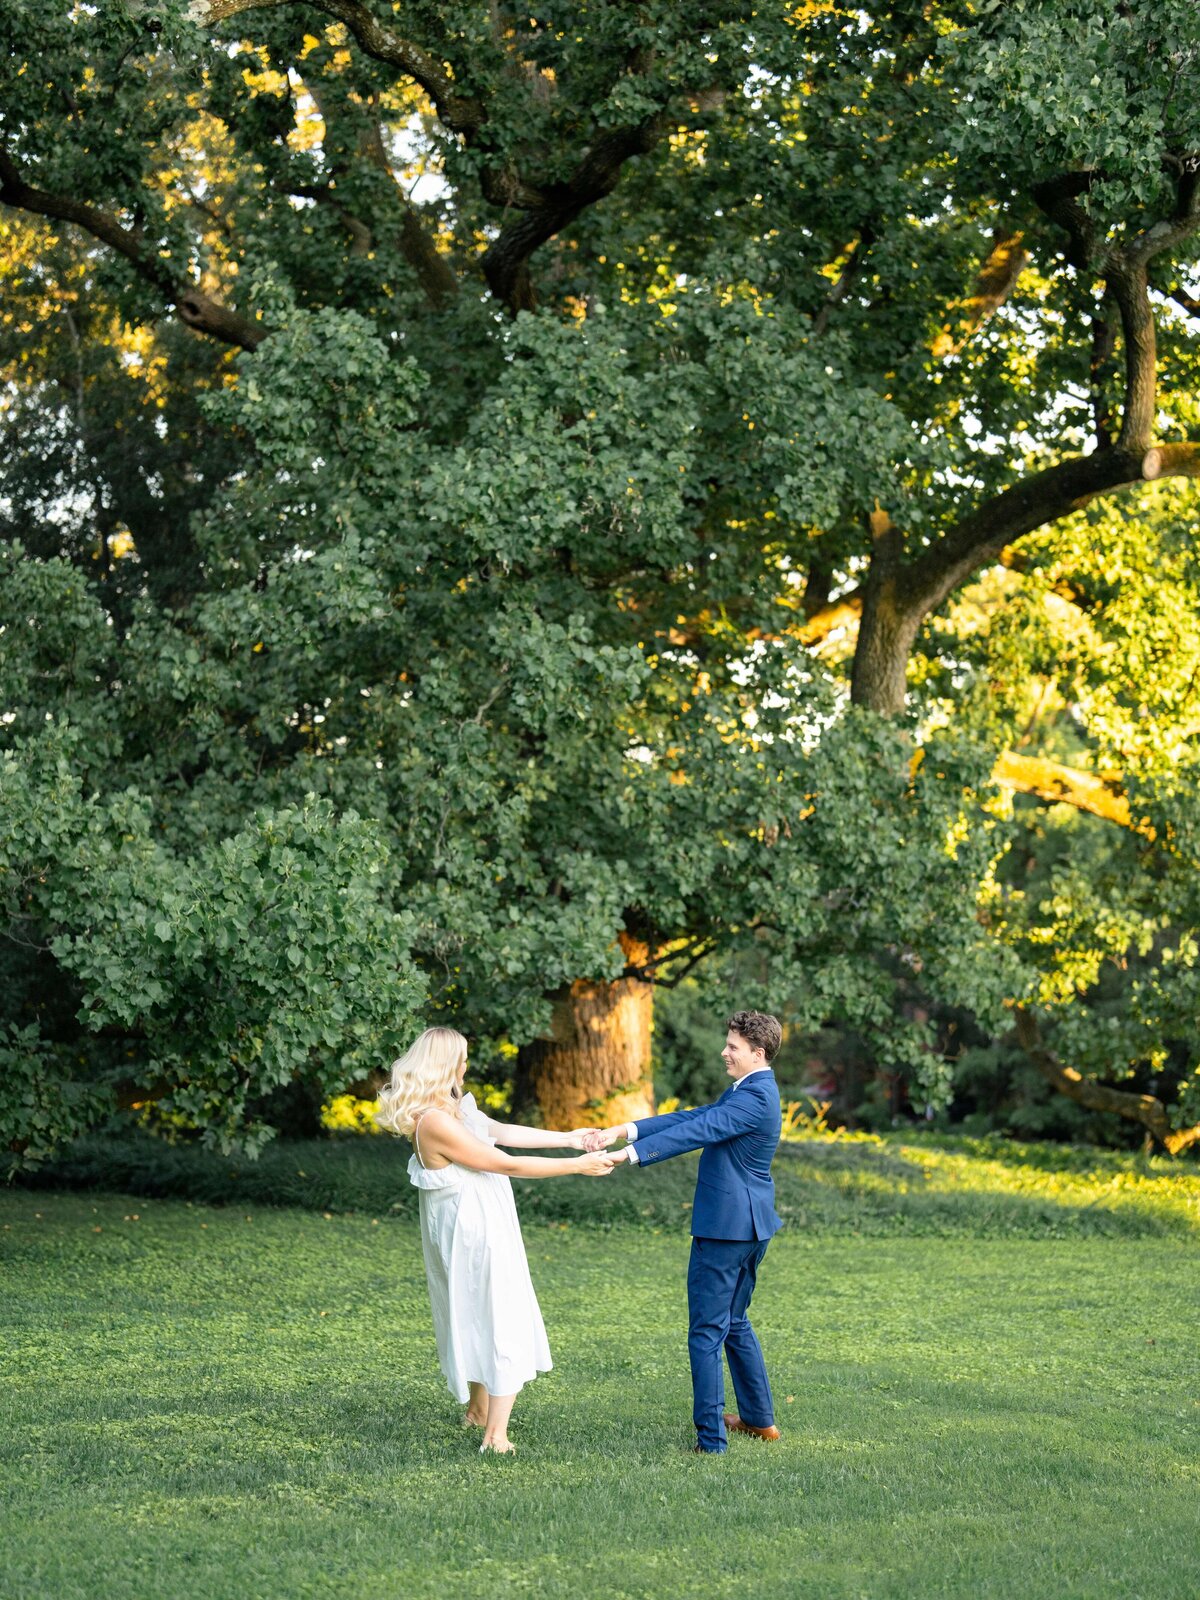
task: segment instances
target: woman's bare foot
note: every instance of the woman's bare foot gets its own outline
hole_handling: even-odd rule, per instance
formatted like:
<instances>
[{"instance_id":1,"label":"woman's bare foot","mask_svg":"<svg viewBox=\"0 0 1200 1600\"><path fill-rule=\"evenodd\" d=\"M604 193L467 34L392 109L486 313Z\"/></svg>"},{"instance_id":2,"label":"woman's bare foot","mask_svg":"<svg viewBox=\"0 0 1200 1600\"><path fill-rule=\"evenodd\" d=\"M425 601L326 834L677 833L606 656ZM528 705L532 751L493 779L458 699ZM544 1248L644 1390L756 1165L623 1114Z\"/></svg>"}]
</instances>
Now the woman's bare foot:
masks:
<instances>
[{"instance_id":1,"label":"woman's bare foot","mask_svg":"<svg viewBox=\"0 0 1200 1600\"><path fill-rule=\"evenodd\" d=\"M504 1454L514 1453L514 1448L507 1436L507 1426L516 1395L499 1396L487 1394L488 1424L481 1447L481 1452L491 1451Z\"/></svg>"},{"instance_id":2,"label":"woman's bare foot","mask_svg":"<svg viewBox=\"0 0 1200 1600\"><path fill-rule=\"evenodd\" d=\"M462 1419L462 1427L486 1427L489 1415L489 1398L486 1386L481 1383L469 1382L469 1401Z\"/></svg>"}]
</instances>

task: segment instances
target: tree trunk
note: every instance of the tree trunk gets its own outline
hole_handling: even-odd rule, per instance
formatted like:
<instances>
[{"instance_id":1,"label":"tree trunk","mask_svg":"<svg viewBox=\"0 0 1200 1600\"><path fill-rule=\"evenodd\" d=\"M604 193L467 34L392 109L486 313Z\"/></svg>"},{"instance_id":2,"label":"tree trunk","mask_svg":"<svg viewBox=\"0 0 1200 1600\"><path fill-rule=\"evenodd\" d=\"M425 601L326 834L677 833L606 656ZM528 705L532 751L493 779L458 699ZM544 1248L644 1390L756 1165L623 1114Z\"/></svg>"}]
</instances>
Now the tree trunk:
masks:
<instances>
[{"instance_id":1,"label":"tree trunk","mask_svg":"<svg viewBox=\"0 0 1200 1600\"><path fill-rule=\"evenodd\" d=\"M907 662L923 616L920 608L904 601L898 582L903 539L885 512L877 510L869 519L873 543L871 563L863 594L861 619L852 668L851 697L854 703L885 713L902 713L905 707Z\"/></svg>"},{"instance_id":2,"label":"tree trunk","mask_svg":"<svg viewBox=\"0 0 1200 1600\"><path fill-rule=\"evenodd\" d=\"M562 1130L591 1125L602 1126L654 1114L654 1101L650 1062L653 986L637 978L621 978L611 982L577 980L555 996L550 1036L531 1041L519 1049L513 1099L517 1110L536 1109L545 1128ZM622 933L621 944L629 965L642 966L648 958L647 948Z\"/></svg>"},{"instance_id":3,"label":"tree trunk","mask_svg":"<svg viewBox=\"0 0 1200 1600\"><path fill-rule=\"evenodd\" d=\"M1200 1123L1185 1129L1173 1129L1164 1104L1154 1096L1116 1089L1082 1076L1076 1069L1064 1066L1045 1046L1035 1019L1025 1007L1017 1006L1014 1011L1017 1039L1029 1058L1043 1075L1059 1092L1088 1109L1115 1115L1138 1123L1172 1155L1178 1155L1200 1140Z\"/></svg>"}]
</instances>

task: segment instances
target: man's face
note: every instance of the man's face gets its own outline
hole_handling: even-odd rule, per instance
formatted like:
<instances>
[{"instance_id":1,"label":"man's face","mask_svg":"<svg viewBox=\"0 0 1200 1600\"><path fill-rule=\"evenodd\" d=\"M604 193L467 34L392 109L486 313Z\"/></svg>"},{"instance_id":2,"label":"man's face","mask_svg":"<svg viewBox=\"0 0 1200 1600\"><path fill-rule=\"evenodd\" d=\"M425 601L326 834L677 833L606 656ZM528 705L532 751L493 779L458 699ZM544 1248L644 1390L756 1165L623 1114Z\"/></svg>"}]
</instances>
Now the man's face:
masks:
<instances>
[{"instance_id":1,"label":"man's face","mask_svg":"<svg viewBox=\"0 0 1200 1600\"><path fill-rule=\"evenodd\" d=\"M727 1032L726 1042L722 1054L729 1076L736 1080L746 1076L750 1071L767 1066L765 1053L761 1047L754 1047L741 1035L732 1029Z\"/></svg>"}]
</instances>

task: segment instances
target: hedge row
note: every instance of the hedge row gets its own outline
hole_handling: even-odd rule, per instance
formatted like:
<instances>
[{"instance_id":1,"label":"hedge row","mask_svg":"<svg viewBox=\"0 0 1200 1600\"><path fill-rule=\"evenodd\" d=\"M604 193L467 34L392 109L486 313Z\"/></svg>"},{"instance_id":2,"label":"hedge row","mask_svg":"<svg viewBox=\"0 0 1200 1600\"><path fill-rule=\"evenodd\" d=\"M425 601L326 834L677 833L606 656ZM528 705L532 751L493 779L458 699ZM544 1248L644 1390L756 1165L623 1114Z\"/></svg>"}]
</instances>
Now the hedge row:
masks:
<instances>
[{"instance_id":1,"label":"hedge row","mask_svg":"<svg viewBox=\"0 0 1200 1600\"><path fill-rule=\"evenodd\" d=\"M882 1138L810 1138L782 1144L774 1165L778 1207L792 1231L883 1235L1062 1236L1195 1234L1200 1228L1200 1175L1193 1166L1105 1151L896 1134ZM195 1144L172 1145L144 1136L82 1139L55 1161L17 1180L31 1189L83 1189L182 1199L215 1205L270 1205L334 1212L363 1212L379 1218L415 1219L418 1197L405 1172L410 1148L403 1140L349 1136L312 1141L277 1141L255 1161L224 1158ZM692 1155L636 1172L620 1169L610 1178L517 1182L518 1205L525 1222L688 1231L696 1160Z\"/></svg>"}]
</instances>

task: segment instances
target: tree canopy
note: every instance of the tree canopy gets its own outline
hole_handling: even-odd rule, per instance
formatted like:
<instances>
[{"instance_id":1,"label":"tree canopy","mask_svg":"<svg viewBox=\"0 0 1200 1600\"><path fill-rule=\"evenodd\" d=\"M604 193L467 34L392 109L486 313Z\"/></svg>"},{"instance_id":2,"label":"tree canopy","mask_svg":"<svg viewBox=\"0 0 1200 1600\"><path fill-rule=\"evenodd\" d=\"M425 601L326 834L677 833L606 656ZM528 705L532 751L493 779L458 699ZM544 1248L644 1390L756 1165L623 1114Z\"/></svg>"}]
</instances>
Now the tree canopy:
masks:
<instances>
[{"instance_id":1,"label":"tree canopy","mask_svg":"<svg viewBox=\"0 0 1200 1600\"><path fill-rule=\"evenodd\" d=\"M5 809L5 1129L26 1161L120 1103L155 1101L226 1142L266 1136L271 1092L298 1074L336 1090L382 1062L420 1015L451 1014L483 1041L545 1039L574 984L669 983L730 961L800 1026L844 1018L936 1101L951 1069L898 1003L914 986L1018 1037L1041 1071L1181 1146L1200 1117L1196 1071L1195 540L1200 23L1193 7L1050 3L872 7L600 4L520 13L489 4L73 3L6 6L0 152L5 570L1 653ZM1011 791L1072 807L1036 811L1038 870L1016 868L1033 816ZM1164 1097L1118 1088L1152 1074Z\"/></svg>"}]
</instances>

